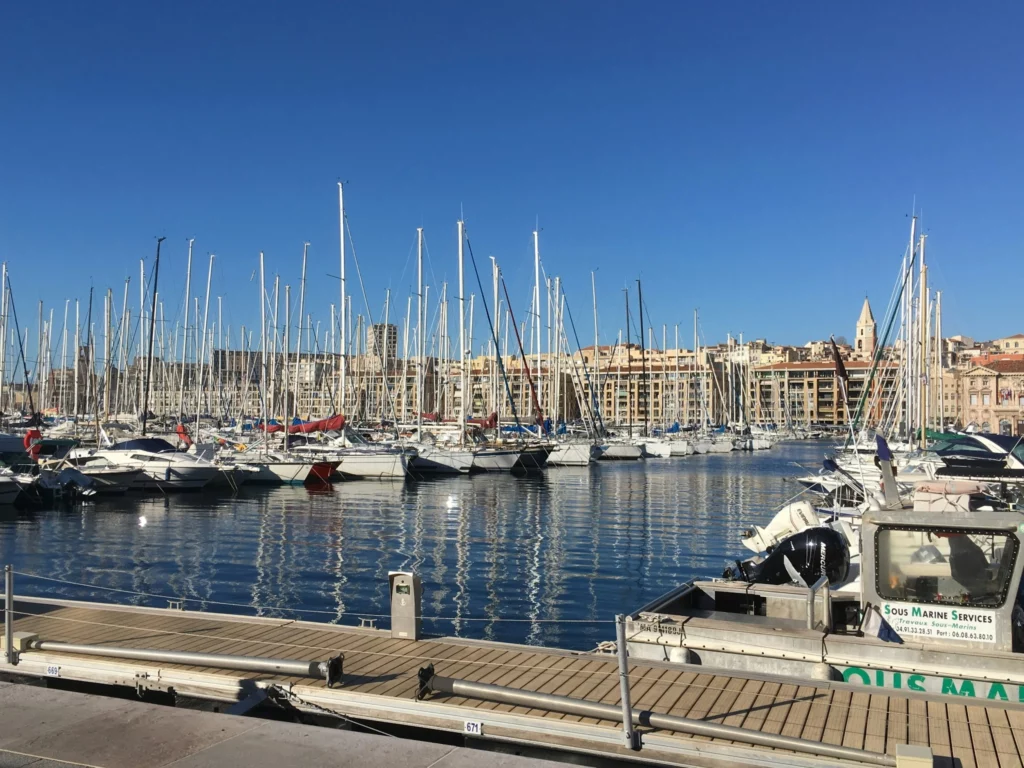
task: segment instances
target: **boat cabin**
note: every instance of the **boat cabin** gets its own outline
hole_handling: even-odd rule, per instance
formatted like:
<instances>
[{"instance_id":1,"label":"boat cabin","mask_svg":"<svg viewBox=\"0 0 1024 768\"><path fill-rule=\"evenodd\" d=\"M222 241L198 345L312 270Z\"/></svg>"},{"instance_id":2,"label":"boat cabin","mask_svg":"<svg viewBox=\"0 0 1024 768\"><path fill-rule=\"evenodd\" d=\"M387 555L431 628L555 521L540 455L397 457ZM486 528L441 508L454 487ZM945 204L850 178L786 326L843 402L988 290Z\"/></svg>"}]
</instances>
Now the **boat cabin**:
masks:
<instances>
[{"instance_id":1,"label":"boat cabin","mask_svg":"<svg viewBox=\"0 0 1024 768\"><path fill-rule=\"evenodd\" d=\"M1014 509L975 508L976 490L968 484L936 483L919 487L913 508L864 512L857 538L860 554L844 582L830 585L825 577L801 578L801 574L819 574L825 565L815 571L811 558L793 557L787 567L795 578L785 583L759 583L757 578L693 580L658 598L627 618L628 652L636 657L738 670L836 680L899 688L914 678L912 689L954 695L960 690L991 691L1000 699L1012 687L1012 700L1024 703L1024 593L1022 586L1024 514ZM779 543L769 558L786 548L788 540Z\"/></svg>"}]
</instances>

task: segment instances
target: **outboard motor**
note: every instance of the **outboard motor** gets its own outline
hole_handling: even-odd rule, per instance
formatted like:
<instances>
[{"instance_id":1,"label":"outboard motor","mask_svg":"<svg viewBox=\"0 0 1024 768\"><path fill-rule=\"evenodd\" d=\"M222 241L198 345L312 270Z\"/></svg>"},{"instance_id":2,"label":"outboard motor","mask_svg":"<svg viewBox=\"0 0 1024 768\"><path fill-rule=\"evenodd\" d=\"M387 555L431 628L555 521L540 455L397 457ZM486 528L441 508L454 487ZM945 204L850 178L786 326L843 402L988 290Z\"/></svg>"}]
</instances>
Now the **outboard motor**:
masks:
<instances>
[{"instance_id":1,"label":"outboard motor","mask_svg":"<svg viewBox=\"0 0 1024 768\"><path fill-rule=\"evenodd\" d=\"M828 527L814 527L794 534L776 546L764 560L757 562L750 560L737 563L737 577L750 583L773 584L786 584L793 583L807 587L813 585L824 574L831 584L843 583L848 575L850 563L850 554L848 546L842 534Z\"/></svg>"}]
</instances>

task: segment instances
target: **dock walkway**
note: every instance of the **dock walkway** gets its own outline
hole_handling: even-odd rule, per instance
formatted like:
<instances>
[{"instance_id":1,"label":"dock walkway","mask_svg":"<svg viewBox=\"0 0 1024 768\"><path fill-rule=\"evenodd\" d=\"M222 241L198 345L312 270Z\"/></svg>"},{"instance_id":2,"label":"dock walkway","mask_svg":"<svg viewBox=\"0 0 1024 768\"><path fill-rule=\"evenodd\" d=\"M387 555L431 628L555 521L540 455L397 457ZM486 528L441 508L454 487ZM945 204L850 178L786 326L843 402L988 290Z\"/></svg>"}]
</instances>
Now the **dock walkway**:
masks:
<instances>
[{"instance_id":1,"label":"dock walkway","mask_svg":"<svg viewBox=\"0 0 1024 768\"><path fill-rule=\"evenodd\" d=\"M182 695L236 702L252 694L256 680L276 682L301 707L320 707L368 722L400 724L463 733L471 721L483 738L565 750L682 765L822 766L839 764L837 760L642 727L643 751L633 753L623 744L621 723L439 694L416 700L418 669L432 663L438 675L612 704L619 703L619 680L615 656L449 638L393 639L388 631L277 619L54 600L15 598L16 631L33 633L46 641L315 661L344 652L344 685L329 690L322 680L43 651L24 652L15 671L0 662L0 670L176 692ZM894 756L898 744L926 745L948 765L989 768L1019 768L1024 762L1024 709L1016 705L951 703L931 697L865 690L845 683L797 683L769 677L726 675L652 662L630 663L632 707Z\"/></svg>"},{"instance_id":2,"label":"dock walkway","mask_svg":"<svg viewBox=\"0 0 1024 768\"><path fill-rule=\"evenodd\" d=\"M464 748L270 720L242 718L72 692L0 683L0 768L70 768L75 765L96 768L222 768L233 765L248 768L282 768L289 765L316 768L355 766L362 768L477 768L483 761L496 768L557 768L557 763L531 758L490 753L486 755Z\"/></svg>"}]
</instances>

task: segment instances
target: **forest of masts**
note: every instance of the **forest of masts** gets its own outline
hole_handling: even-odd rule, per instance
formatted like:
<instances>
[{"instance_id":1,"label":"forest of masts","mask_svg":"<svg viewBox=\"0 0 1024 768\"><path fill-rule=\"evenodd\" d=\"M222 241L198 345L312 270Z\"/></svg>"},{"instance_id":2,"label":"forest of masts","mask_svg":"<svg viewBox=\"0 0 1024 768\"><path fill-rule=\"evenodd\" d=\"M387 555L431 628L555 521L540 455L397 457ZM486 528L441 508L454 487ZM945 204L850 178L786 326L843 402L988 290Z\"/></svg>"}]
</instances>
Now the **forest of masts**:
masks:
<instances>
[{"instance_id":1,"label":"forest of masts","mask_svg":"<svg viewBox=\"0 0 1024 768\"><path fill-rule=\"evenodd\" d=\"M455 421L497 413L501 419L533 424L541 417L555 421L581 418L592 426L632 419L692 422L713 419L724 406L700 373L707 360L679 349L679 327L674 328L675 354L666 351L668 330L663 326L659 351L637 280L635 305L625 289L625 328L611 347L600 348L595 276L592 272L594 353L582 354L581 334L590 332L588 320L573 318L561 279L543 273L538 230L533 232L533 286L528 308L517 318L497 260L490 256L490 285L485 286L462 221L458 222L458 286L453 298L446 281L434 294L424 280L424 232L416 230L417 286L401 308L386 290L379 316L373 320L344 210L343 186L339 182L340 296L322 321L305 305L309 243L303 243L298 290L266 275L264 253L259 255L260 328L224 324L223 297L213 292L215 254L209 254L203 293L193 272L194 239L188 239L184 299L169 310L160 292L162 237L150 266L140 259L136 292L129 276L120 290L89 291L88 298L67 300L56 310L39 302L33 330L27 317L18 317L8 264L3 264L0 319L0 411L43 412L130 422L144 412L174 419L201 414L223 421L242 418L311 419L342 413L354 421L415 422L417 413ZM663 374L668 365L690 373L687 392L663 393L657 409L651 406L649 358L657 350ZM618 396L609 414L588 394L611 386L630 401L620 415ZM355 266L357 293L349 293L348 260ZM453 339L448 317L454 299L458 336ZM474 393L465 409L461 392Z\"/></svg>"}]
</instances>

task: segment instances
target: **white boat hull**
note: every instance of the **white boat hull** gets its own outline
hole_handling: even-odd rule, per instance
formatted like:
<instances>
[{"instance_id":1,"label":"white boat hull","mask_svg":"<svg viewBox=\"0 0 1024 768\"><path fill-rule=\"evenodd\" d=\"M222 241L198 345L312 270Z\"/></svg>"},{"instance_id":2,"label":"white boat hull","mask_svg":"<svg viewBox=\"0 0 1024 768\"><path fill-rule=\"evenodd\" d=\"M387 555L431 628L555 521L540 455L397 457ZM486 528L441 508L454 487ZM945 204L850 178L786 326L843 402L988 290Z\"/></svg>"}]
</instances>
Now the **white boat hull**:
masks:
<instances>
[{"instance_id":1,"label":"white boat hull","mask_svg":"<svg viewBox=\"0 0 1024 768\"><path fill-rule=\"evenodd\" d=\"M263 461L255 460L244 462L247 466L255 468L256 472L248 475L247 482L259 484L282 485L299 485L304 484L314 463L303 461L277 461L273 460Z\"/></svg>"},{"instance_id":2,"label":"white boat hull","mask_svg":"<svg viewBox=\"0 0 1024 768\"><path fill-rule=\"evenodd\" d=\"M489 449L484 449L474 453L472 471L497 472L509 472L518 461L520 454L519 450Z\"/></svg>"},{"instance_id":3,"label":"white boat hull","mask_svg":"<svg viewBox=\"0 0 1024 768\"><path fill-rule=\"evenodd\" d=\"M408 470L409 457L405 452L362 452L343 453L337 471L346 477L360 479L377 479L381 480L402 479L406 477Z\"/></svg>"},{"instance_id":4,"label":"white boat hull","mask_svg":"<svg viewBox=\"0 0 1024 768\"><path fill-rule=\"evenodd\" d=\"M586 466L595 461L602 452L598 446L588 443L561 443L556 445L548 456L547 461L548 465L563 466Z\"/></svg>"},{"instance_id":5,"label":"white boat hull","mask_svg":"<svg viewBox=\"0 0 1024 768\"><path fill-rule=\"evenodd\" d=\"M687 440L674 440L670 442L670 451L672 457L683 457L691 455L694 453L693 447Z\"/></svg>"},{"instance_id":6,"label":"white boat hull","mask_svg":"<svg viewBox=\"0 0 1024 768\"><path fill-rule=\"evenodd\" d=\"M621 443L612 443L605 446L600 458L603 460L638 460L643 458L643 447L640 445L636 445Z\"/></svg>"},{"instance_id":7,"label":"white boat hull","mask_svg":"<svg viewBox=\"0 0 1024 768\"><path fill-rule=\"evenodd\" d=\"M460 474L470 472L473 466L474 454L470 451L447 450L428 445L420 445L416 447L418 455L413 458L411 464L411 469L414 473L427 474Z\"/></svg>"},{"instance_id":8,"label":"white boat hull","mask_svg":"<svg viewBox=\"0 0 1024 768\"><path fill-rule=\"evenodd\" d=\"M194 465L167 463L163 467L155 466L146 466L130 488L134 490L158 490L165 491L200 490L210 483L219 472L218 468L211 465Z\"/></svg>"}]
</instances>

